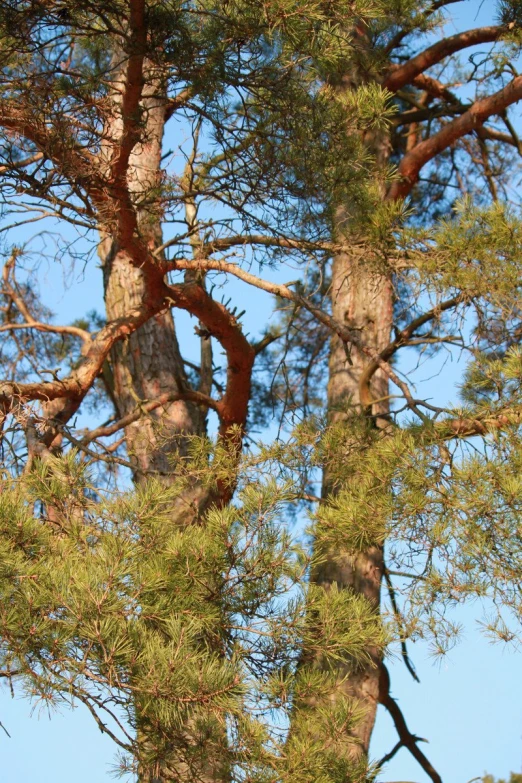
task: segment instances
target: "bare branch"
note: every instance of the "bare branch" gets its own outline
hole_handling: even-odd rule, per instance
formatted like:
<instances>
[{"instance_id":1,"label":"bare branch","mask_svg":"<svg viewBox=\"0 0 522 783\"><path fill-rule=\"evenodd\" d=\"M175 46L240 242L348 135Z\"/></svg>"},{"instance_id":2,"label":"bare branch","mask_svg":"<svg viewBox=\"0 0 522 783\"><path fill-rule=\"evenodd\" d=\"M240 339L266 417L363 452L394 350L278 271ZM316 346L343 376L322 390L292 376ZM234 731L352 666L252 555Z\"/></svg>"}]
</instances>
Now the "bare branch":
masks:
<instances>
[{"instance_id":1,"label":"bare branch","mask_svg":"<svg viewBox=\"0 0 522 783\"><path fill-rule=\"evenodd\" d=\"M101 329L92 340L84 352L84 357L77 368L66 378L45 382L29 382L25 383L7 382L0 382L0 404L6 410L10 410L15 400L21 402L32 400L48 401L63 398L69 400L68 413L67 419L76 411L81 401L96 379L112 346L116 341L128 336L134 331L152 315L150 308L142 307L129 312L126 317L114 320Z\"/></svg>"},{"instance_id":2,"label":"bare branch","mask_svg":"<svg viewBox=\"0 0 522 783\"><path fill-rule=\"evenodd\" d=\"M251 245L257 245L269 247L279 247L292 250L318 250L332 252L340 248L334 243L328 242L319 242L317 243L302 239L252 234L243 235L220 238L216 238L204 244L201 248L201 253L205 258L216 252L222 252L230 249L233 247L239 247ZM175 239L167 241L155 250L153 255L160 258L164 251L170 247L179 243L179 239L177 236Z\"/></svg>"},{"instance_id":3,"label":"bare branch","mask_svg":"<svg viewBox=\"0 0 522 783\"><path fill-rule=\"evenodd\" d=\"M383 81L383 86L392 92L396 92L407 84L411 84L417 76L449 56L463 49L483 43L490 43L498 40L508 29L504 26L491 26L473 29L444 38L401 65L393 65Z\"/></svg>"},{"instance_id":4,"label":"bare branch","mask_svg":"<svg viewBox=\"0 0 522 783\"><path fill-rule=\"evenodd\" d=\"M403 329L398 332L393 340L380 352L378 356L365 367L363 371L359 382L360 396L361 400L365 400L368 407L372 404L370 385L371 380L376 371L381 367L380 361L387 362L400 348L409 344L411 339L417 330L430 321L436 319L445 311L452 309L468 299L470 297L464 294L459 295L440 303L422 315L414 319Z\"/></svg>"},{"instance_id":5,"label":"bare branch","mask_svg":"<svg viewBox=\"0 0 522 783\"><path fill-rule=\"evenodd\" d=\"M401 614L398 605L396 597L395 589L392 583L390 572L385 566L384 571L384 575L393 612L399 631L402 635L403 630L403 626ZM420 681L408 653L405 639L401 638L400 644L403 661L408 671L414 680L419 683Z\"/></svg>"},{"instance_id":6,"label":"bare branch","mask_svg":"<svg viewBox=\"0 0 522 783\"><path fill-rule=\"evenodd\" d=\"M169 403L182 400L194 402L199 405L205 406L217 412L219 410L217 402L205 394L199 392L187 390L183 393L170 393L161 395L154 400L149 401L145 401L133 412L109 425L101 426L89 431L81 440L82 444L89 443L101 437L107 437L112 435L136 421L146 414Z\"/></svg>"},{"instance_id":7,"label":"bare branch","mask_svg":"<svg viewBox=\"0 0 522 783\"><path fill-rule=\"evenodd\" d=\"M401 746L407 748L412 755L417 761L424 771L434 783L442 783L442 779L430 762L418 746L418 742L425 742L427 741L412 734L409 730L403 715L396 701L390 696L390 680L388 671L384 663L381 663L380 671L379 692L379 701L388 711L393 721L399 737L399 743L395 747L391 753L386 756L379 762L379 766L389 760L397 751Z\"/></svg>"},{"instance_id":8,"label":"bare branch","mask_svg":"<svg viewBox=\"0 0 522 783\"><path fill-rule=\"evenodd\" d=\"M522 97L522 76L518 76L502 89L490 96L478 100L461 116L450 122L431 137L421 142L412 150L404 156L398 168L400 178L394 182L389 191L387 198L391 200L406 197L417 181L421 168L438 154L453 144L463 136L479 129L488 118L494 115L501 115L507 107L519 101Z\"/></svg>"},{"instance_id":9,"label":"bare branch","mask_svg":"<svg viewBox=\"0 0 522 783\"><path fill-rule=\"evenodd\" d=\"M165 109L165 122L169 120L173 116L176 111L185 106L195 95L195 90L194 86L190 86L180 91L175 97L168 100Z\"/></svg>"},{"instance_id":10,"label":"bare branch","mask_svg":"<svg viewBox=\"0 0 522 783\"><path fill-rule=\"evenodd\" d=\"M15 281L13 286L10 281L10 275L12 274L18 253L16 251L5 264L2 277L4 290L14 303L20 312L26 318L26 323L8 323L0 326L0 332L28 329L34 329L39 331L50 332L58 334L68 334L72 336L79 337L83 342L87 344L91 342L91 334L87 331L78 327L72 326L62 326L47 324L39 321L34 318L30 312L23 298L19 292Z\"/></svg>"},{"instance_id":11,"label":"bare branch","mask_svg":"<svg viewBox=\"0 0 522 783\"><path fill-rule=\"evenodd\" d=\"M9 165L4 165L0 166L0 174L3 174L9 171L22 169L35 163L44 158L44 153L38 152L31 156L22 160L14 162Z\"/></svg>"}]
</instances>

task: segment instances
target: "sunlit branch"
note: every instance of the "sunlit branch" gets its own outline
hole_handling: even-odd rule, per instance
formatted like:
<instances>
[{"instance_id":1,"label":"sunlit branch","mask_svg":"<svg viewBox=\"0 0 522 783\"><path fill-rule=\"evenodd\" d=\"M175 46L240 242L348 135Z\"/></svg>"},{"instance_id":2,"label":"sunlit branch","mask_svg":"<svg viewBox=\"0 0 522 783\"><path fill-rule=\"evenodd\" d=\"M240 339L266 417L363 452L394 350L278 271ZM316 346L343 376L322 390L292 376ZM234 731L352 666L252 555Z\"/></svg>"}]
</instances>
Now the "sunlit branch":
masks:
<instances>
[{"instance_id":1,"label":"sunlit branch","mask_svg":"<svg viewBox=\"0 0 522 783\"><path fill-rule=\"evenodd\" d=\"M19 161L14 161L10 164L0 165L0 175L10 171L14 170L18 170L26 167L43 159L45 155L40 152L29 157Z\"/></svg>"},{"instance_id":2,"label":"sunlit branch","mask_svg":"<svg viewBox=\"0 0 522 783\"><path fill-rule=\"evenodd\" d=\"M466 48L484 43L490 43L498 40L508 29L504 26L491 26L473 29L444 38L401 65L392 66L392 68L383 81L383 86L392 92L396 92L407 84L412 83L415 77L440 62L447 57Z\"/></svg>"},{"instance_id":3,"label":"sunlit branch","mask_svg":"<svg viewBox=\"0 0 522 783\"><path fill-rule=\"evenodd\" d=\"M82 437L81 442L83 444L89 443L101 437L109 437L122 429L139 420L142 416L168 404L169 403L182 400L193 402L211 409L217 412L219 403L208 396L199 392L188 390L182 393L169 393L161 395L154 400L146 401L139 405L134 412L127 415L109 425L98 427L89 431Z\"/></svg>"},{"instance_id":4,"label":"sunlit branch","mask_svg":"<svg viewBox=\"0 0 522 783\"><path fill-rule=\"evenodd\" d=\"M206 258L215 252L222 252L230 249L234 247L246 247L250 245L257 245L269 247L279 247L291 250L301 250L303 249L333 252L338 248L334 243L328 242L315 242L301 239L253 234L242 235L220 238L216 238L205 243L201 248L202 256ZM154 251L154 256L159 258L166 249L179 243L179 239L175 238L164 243Z\"/></svg>"},{"instance_id":5,"label":"sunlit branch","mask_svg":"<svg viewBox=\"0 0 522 783\"><path fill-rule=\"evenodd\" d=\"M465 301L469 300L469 295L461 294L435 306L435 307L418 317L414 319L403 329L398 332L393 340L380 352L378 356L363 369L359 383L361 400L365 400L367 405L371 407L372 401L370 387L371 380L376 371L381 367L380 361L387 362L400 348L408 345L417 330L427 323L435 319L439 318L442 313L454 308Z\"/></svg>"},{"instance_id":6,"label":"sunlit branch","mask_svg":"<svg viewBox=\"0 0 522 783\"><path fill-rule=\"evenodd\" d=\"M398 168L399 178L392 185L388 194L388 200L403 198L407 196L417 181L421 168L438 154L449 147L462 137L480 128L487 119L494 115L501 115L507 107L519 101L522 97L522 75L512 80L507 86L490 96L478 100L461 116L450 122L439 131L429 138L421 142L411 151L404 156Z\"/></svg>"}]
</instances>

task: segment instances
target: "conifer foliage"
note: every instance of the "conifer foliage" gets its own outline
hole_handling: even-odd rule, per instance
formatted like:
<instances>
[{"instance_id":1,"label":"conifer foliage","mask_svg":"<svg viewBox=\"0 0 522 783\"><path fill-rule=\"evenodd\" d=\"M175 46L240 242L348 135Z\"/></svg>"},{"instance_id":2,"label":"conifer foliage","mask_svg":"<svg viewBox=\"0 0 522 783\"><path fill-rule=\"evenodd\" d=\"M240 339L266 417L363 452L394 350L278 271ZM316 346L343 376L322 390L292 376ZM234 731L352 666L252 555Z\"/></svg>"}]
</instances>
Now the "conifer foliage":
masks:
<instances>
[{"instance_id":1,"label":"conifer foliage","mask_svg":"<svg viewBox=\"0 0 522 783\"><path fill-rule=\"evenodd\" d=\"M506 641L520 638L522 356L520 352L522 223L512 196L522 149L513 108L522 97L519 74L521 3L499 1L492 24L446 34L454 0L335 0L269 0L113 1L8 0L0 3L0 189L4 264L0 288L2 472L0 488L0 675L13 689L45 703L82 702L120 753L118 769L143 783L253 781L260 783L341 783L372 780L400 748L406 748L435 783L441 780L391 695L385 655L395 645L415 678L407 643L423 637L442 653L455 641L450 607L479 597L489 612L486 632ZM75 322L58 325L42 294L41 259L101 267L104 313L89 304ZM437 403L436 387L422 399L414 389L415 369L403 374L399 358L408 350L436 367L444 351L461 358L461 408ZM229 280L272 298L280 312L254 341L243 325L251 301L229 295ZM369 746L378 702L391 712L398 742L381 761L370 759ZM178 324L180 310L190 315L196 331L198 357ZM257 429L276 423L274 442L255 441ZM296 517L310 519L306 534L292 524Z\"/></svg>"}]
</instances>

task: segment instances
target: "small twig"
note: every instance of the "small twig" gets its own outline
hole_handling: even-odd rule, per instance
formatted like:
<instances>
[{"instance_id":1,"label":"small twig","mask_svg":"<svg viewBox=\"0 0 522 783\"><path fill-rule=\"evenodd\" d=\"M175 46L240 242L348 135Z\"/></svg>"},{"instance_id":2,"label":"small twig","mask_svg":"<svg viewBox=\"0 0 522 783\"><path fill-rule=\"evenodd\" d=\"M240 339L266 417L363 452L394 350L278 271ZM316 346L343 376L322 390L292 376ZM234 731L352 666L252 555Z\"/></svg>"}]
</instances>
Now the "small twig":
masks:
<instances>
[{"instance_id":1,"label":"small twig","mask_svg":"<svg viewBox=\"0 0 522 783\"><path fill-rule=\"evenodd\" d=\"M1 721L0 722L0 728L5 732L9 739L11 736L8 731L5 727Z\"/></svg>"},{"instance_id":2,"label":"small twig","mask_svg":"<svg viewBox=\"0 0 522 783\"><path fill-rule=\"evenodd\" d=\"M389 571L385 567L384 572L384 576L387 586L391 604L397 624L402 634L402 627L403 629L402 618L397 603L395 590L391 580ZM416 682L420 683L420 680L411 661L407 649L406 642L403 637L401 640L401 651L404 664L411 675Z\"/></svg>"}]
</instances>

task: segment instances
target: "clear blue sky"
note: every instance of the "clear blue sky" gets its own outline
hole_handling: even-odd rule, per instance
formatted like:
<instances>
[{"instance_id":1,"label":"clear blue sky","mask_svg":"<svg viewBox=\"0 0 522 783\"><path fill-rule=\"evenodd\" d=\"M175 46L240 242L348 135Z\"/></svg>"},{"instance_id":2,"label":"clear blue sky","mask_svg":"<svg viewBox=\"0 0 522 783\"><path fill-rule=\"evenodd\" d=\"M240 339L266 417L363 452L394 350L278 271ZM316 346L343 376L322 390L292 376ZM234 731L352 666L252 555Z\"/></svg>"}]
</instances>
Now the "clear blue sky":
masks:
<instances>
[{"instance_id":1,"label":"clear blue sky","mask_svg":"<svg viewBox=\"0 0 522 783\"><path fill-rule=\"evenodd\" d=\"M466 628L461 644L442 661L430 659L425 648L419 644L409 648L422 683L415 684L399 660L389 662L392 678L392 694L398 698L411 731L431 741L423 749L442 776L444 783L465 783L487 771L499 776L507 776L511 770L522 772L522 654L511 648L490 644L478 631L475 620L480 614L480 608L468 607L457 616ZM1 783L102 783L111 780L110 769L115 753L113 743L103 737L84 708L53 714L52 719L36 709L30 717L31 707L26 700L10 698L8 690L2 689L0 701L0 719L11 735L10 739L0 730ZM90 300L87 310L101 300L101 278L93 260L83 274L73 276L73 283L64 295L56 295L62 289L61 268L51 263L47 271L42 267L46 297L61 321L68 322L84 312L86 299ZM455 27L462 29L489 22L495 5L491 0L467 0L454 6ZM423 783L429 780L404 748L388 766L382 777L382 781L415 781ZM236 301L250 304L245 319L253 334L271 313L270 297L242 288ZM396 743L396 735L390 720L381 708L372 746L372 755L378 759ZM438 377L429 381L430 395L448 397L456 387L457 367L449 362ZM177 325L183 340L194 332L188 316L183 316ZM230 291L239 293L240 287L236 282Z\"/></svg>"}]
</instances>

